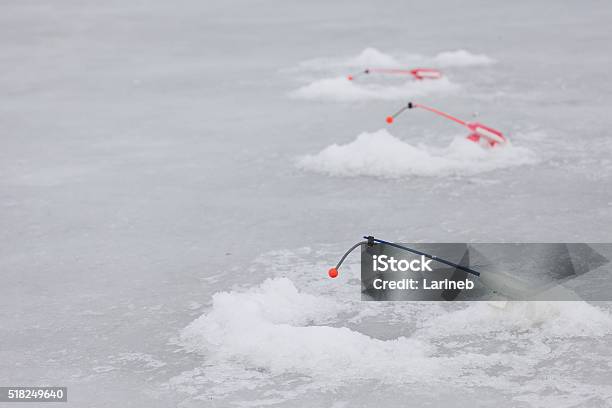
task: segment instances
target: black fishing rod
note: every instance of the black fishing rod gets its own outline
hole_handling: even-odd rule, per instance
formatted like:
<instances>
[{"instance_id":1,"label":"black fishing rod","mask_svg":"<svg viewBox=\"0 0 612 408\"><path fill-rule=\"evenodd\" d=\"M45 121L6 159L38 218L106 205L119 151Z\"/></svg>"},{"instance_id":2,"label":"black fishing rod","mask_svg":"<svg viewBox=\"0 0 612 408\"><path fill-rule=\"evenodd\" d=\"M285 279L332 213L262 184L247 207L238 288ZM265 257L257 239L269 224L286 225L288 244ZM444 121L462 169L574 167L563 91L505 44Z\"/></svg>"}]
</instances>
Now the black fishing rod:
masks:
<instances>
[{"instance_id":1,"label":"black fishing rod","mask_svg":"<svg viewBox=\"0 0 612 408\"><path fill-rule=\"evenodd\" d=\"M367 245L371 248L376 243L387 245L418 255L420 255L437 262L450 266L468 273L477 277L480 277L480 272L474 270L439 257L411 248L401 245L376 238L372 236L364 236L365 241L361 241L355 244L348 250L345 253L335 267L329 269L328 273L331 278L336 278L339 274L338 270L349 254L362 245Z\"/></svg>"}]
</instances>

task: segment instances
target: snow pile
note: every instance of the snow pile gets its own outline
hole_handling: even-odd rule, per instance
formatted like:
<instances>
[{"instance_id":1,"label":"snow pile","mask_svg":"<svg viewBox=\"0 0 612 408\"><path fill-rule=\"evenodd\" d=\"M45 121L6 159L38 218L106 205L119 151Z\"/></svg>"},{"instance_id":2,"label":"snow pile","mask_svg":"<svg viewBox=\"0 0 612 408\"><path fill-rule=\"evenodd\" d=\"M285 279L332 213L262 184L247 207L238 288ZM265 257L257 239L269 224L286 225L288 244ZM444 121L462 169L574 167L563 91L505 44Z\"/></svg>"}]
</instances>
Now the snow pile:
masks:
<instances>
[{"instance_id":1,"label":"snow pile","mask_svg":"<svg viewBox=\"0 0 612 408\"><path fill-rule=\"evenodd\" d=\"M312 80L312 76L308 79L310 82L290 93L290 96L303 99L319 99L341 101L372 100L404 100L408 98L456 91L460 87L448 79L447 73L443 71L443 78L436 80L426 80L420 81L407 74L393 75L378 73L357 76L352 82L347 79L348 75L362 73L365 68L396 68L401 69L424 68L439 68L481 66L490 65L496 61L484 54L474 54L464 50L446 51L433 56L426 56L415 54L402 54L392 55L384 53L374 48L367 48L357 55L340 58L319 58L300 63L298 70L307 71L327 72L329 77Z\"/></svg>"},{"instance_id":2,"label":"snow pile","mask_svg":"<svg viewBox=\"0 0 612 408\"><path fill-rule=\"evenodd\" d=\"M422 329L421 334L426 333L425 337L438 336L468 336L494 334L501 332L523 332L529 330L539 331L545 337L592 337L601 336L612 333L612 317L606 312L585 302L534 302L509 302L505 305L497 306L488 302L481 302L475 303L464 309L436 317L426 322Z\"/></svg>"},{"instance_id":3,"label":"snow pile","mask_svg":"<svg viewBox=\"0 0 612 408\"><path fill-rule=\"evenodd\" d=\"M209 360L217 363L240 362L248 367L255 367L273 375L292 374L306 375L326 382L341 381L346 378L377 379L383 381L393 381L399 377L403 383L414 380L436 368L430 363L424 364L429 347L418 341L402 337L387 341L382 341L344 327L318 326L337 314L341 309L338 304L325 298L299 292L288 278L267 279L261 286L245 292L225 292L214 295L212 309L185 328L181 334L181 342L189 350L205 354Z\"/></svg>"},{"instance_id":4,"label":"snow pile","mask_svg":"<svg viewBox=\"0 0 612 408\"><path fill-rule=\"evenodd\" d=\"M442 79L418 81L409 75L389 75L378 73L357 76L352 82L347 79L348 75L362 72L365 68L396 68L407 69L423 67L430 68L463 67L493 64L495 60L483 54L473 54L466 50L446 51L431 57L415 54L400 54L396 56L386 54L374 48L367 48L356 56L340 58L320 58L302 62L299 69L307 71L326 71L330 73L330 77L313 80L290 93L291 97L310 100L319 99L345 102L360 100L404 100L408 98L437 94L449 93L458 90L459 86L449 80L444 72Z\"/></svg>"},{"instance_id":5,"label":"snow pile","mask_svg":"<svg viewBox=\"0 0 612 408\"><path fill-rule=\"evenodd\" d=\"M335 176L375 176L389 178L397 178L405 176L428 176L471 175L493 170L529 164L536 162L535 154L525 147L515 147L510 144L493 149L485 149L463 137L456 137L447 148L440 149L421 145L413 145L398 139L383 129L373 133L362 133L353 142L343 145L334 144L313 155L308 155L299 159L297 165L303 169Z\"/></svg>"},{"instance_id":6,"label":"snow pile","mask_svg":"<svg viewBox=\"0 0 612 408\"><path fill-rule=\"evenodd\" d=\"M384 68L415 68L427 65L431 68L448 67L455 67L482 66L491 65L497 61L483 54L475 54L463 49L448 51L443 51L432 57L418 54L399 52L393 55L382 52L376 48L368 47L356 55L337 58L317 58L304 61L299 64L299 69L304 70L313 71L347 69Z\"/></svg>"},{"instance_id":7,"label":"snow pile","mask_svg":"<svg viewBox=\"0 0 612 408\"><path fill-rule=\"evenodd\" d=\"M374 48L368 47L362 51L359 55L347 59L345 65L351 67L389 67L389 68L398 66L402 63L394 57L388 54L386 54Z\"/></svg>"},{"instance_id":8,"label":"snow pile","mask_svg":"<svg viewBox=\"0 0 612 408\"><path fill-rule=\"evenodd\" d=\"M340 101L373 100L406 100L407 98L418 97L438 93L449 93L457 90L459 86L453 83L446 77L436 80L424 80L420 81L411 79L395 85L383 84L371 81L366 77L361 77L350 82L346 77L336 77L324 79L314 81L292 92L290 95L296 98L313 100L316 99Z\"/></svg>"},{"instance_id":9,"label":"snow pile","mask_svg":"<svg viewBox=\"0 0 612 408\"><path fill-rule=\"evenodd\" d=\"M340 57L323 57L311 59L300 62L297 70L304 71L320 71L355 69L354 68L362 69L370 67L379 67L392 68L401 65L402 61L392 55L384 53L373 47L367 47L356 55ZM413 59L418 59L420 56L413 56Z\"/></svg>"},{"instance_id":10,"label":"snow pile","mask_svg":"<svg viewBox=\"0 0 612 408\"><path fill-rule=\"evenodd\" d=\"M512 392L519 384L525 392L521 396L526 400L535 394L546 394L550 387L561 386L567 395L585 395L572 399L573 404L595 395L605 395L607 390L585 381L582 371L569 369L600 358L600 352L592 352L583 340L585 336L609 336L612 332L612 318L603 310L581 302L436 303L422 302L366 302L346 300L358 286L344 285L340 289L323 278L313 278L312 271L323 267L311 261L318 253L300 251L266 254L266 267L272 269L292 267L292 275L300 285L316 291L317 295L301 292L288 278L273 278L247 290L215 293L210 309L181 332L179 341L187 350L201 354L205 357L197 366L172 378L169 385L178 390L205 398L212 394L221 399L237 397L242 400L277 403L303 397L316 390L353 392L355 385L366 384L370 387L391 387L401 384L417 384L431 391L444 387L454 390L488 387L499 392ZM357 330L367 331L372 322L388 324L384 340L373 338ZM408 337L398 335L414 323L418 324ZM397 311L403 318L393 325ZM352 278L342 275L348 284Z\"/></svg>"},{"instance_id":11,"label":"snow pile","mask_svg":"<svg viewBox=\"0 0 612 408\"><path fill-rule=\"evenodd\" d=\"M495 63L495 60L483 54L473 54L465 50L455 50L457 51L442 52L438 54L431 60L431 64L437 67L464 67L486 65L490 65Z\"/></svg>"}]
</instances>

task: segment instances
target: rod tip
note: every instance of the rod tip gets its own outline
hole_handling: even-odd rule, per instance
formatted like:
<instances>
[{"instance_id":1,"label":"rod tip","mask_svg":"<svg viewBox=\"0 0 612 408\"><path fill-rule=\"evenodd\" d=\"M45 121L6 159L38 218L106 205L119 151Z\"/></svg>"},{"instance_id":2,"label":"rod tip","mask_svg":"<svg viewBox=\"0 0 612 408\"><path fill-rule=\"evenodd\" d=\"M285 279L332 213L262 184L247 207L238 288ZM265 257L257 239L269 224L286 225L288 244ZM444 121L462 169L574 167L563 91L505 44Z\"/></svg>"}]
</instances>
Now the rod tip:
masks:
<instances>
[{"instance_id":1,"label":"rod tip","mask_svg":"<svg viewBox=\"0 0 612 408\"><path fill-rule=\"evenodd\" d=\"M338 270L335 268L330 268L328 272L329 277L332 278L336 278L338 275Z\"/></svg>"},{"instance_id":2,"label":"rod tip","mask_svg":"<svg viewBox=\"0 0 612 408\"><path fill-rule=\"evenodd\" d=\"M346 78L350 81L354 80L353 79L353 76L351 75L350 75Z\"/></svg>"},{"instance_id":3,"label":"rod tip","mask_svg":"<svg viewBox=\"0 0 612 408\"><path fill-rule=\"evenodd\" d=\"M392 116L388 116L386 119L386 122L390 124L393 123L394 119Z\"/></svg>"}]
</instances>

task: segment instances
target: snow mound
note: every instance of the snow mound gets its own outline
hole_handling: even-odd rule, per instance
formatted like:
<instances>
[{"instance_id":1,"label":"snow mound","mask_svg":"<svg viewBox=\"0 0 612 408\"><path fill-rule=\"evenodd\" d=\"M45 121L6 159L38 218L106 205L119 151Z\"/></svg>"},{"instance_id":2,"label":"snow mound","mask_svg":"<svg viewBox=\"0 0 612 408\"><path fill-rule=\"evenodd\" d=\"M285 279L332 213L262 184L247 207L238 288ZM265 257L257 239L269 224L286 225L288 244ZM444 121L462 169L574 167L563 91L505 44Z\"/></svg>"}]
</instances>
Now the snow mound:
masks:
<instances>
[{"instance_id":1,"label":"snow mound","mask_svg":"<svg viewBox=\"0 0 612 408\"><path fill-rule=\"evenodd\" d=\"M515 147L510 144L494 149L485 149L462 137L455 138L448 147L442 149L420 145L413 145L398 139L383 129L373 133L362 133L352 142L342 145L332 144L317 154L304 156L298 160L297 167L334 176L375 176L387 178L397 178L407 176L428 176L471 175L493 170L529 164L536 162L536 155L525 147Z\"/></svg>"},{"instance_id":2,"label":"snow mound","mask_svg":"<svg viewBox=\"0 0 612 408\"><path fill-rule=\"evenodd\" d=\"M350 58L346 61L346 66L381 67L395 67L401 64L396 58L388 54L386 54L374 48L369 47L365 49L358 55L354 57Z\"/></svg>"},{"instance_id":3,"label":"snow mound","mask_svg":"<svg viewBox=\"0 0 612 408\"><path fill-rule=\"evenodd\" d=\"M428 66L432 68L443 67L462 67L491 65L497 61L483 54L475 54L463 49L448 51L443 51L433 56L429 56L411 53L399 52L394 55L385 53L373 47L368 47L363 50L357 55L334 58L318 58L302 61L299 65L299 69L312 71L325 70L378 68L415 68L419 66Z\"/></svg>"},{"instance_id":4,"label":"snow mound","mask_svg":"<svg viewBox=\"0 0 612 408\"><path fill-rule=\"evenodd\" d=\"M401 60L389 54L382 52L375 48L371 47L367 47L359 53L355 55L336 57L322 57L306 60L299 63L298 70L316 71L327 70L341 70L372 67L396 67L402 64Z\"/></svg>"},{"instance_id":5,"label":"snow mound","mask_svg":"<svg viewBox=\"0 0 612 408\"><path fill-rule=\"evenodd\" d=\"M356 80L350 81L345 77L330 78L317 80L292 92L290 95L296 98L313 100L317 99L339 101L345 102L349 101L366 100L406 100L407 98L425 96L430 94L449 93L457 90L459 86L453 83L446 77L436 80L409 80L397 85L387 85L368 81L367 78L363 81Z\"/></svg>"},{"instance_id":6,"label":"snow mound","mask_svg":"<svg viewBox=\"0 0 612 408\"><path fill-rule=\"evenodd\" d=\"M485 65L490 65L495 63L495 60L483 54L473 54L465 50L461 50L442 52L436 55L432 60L432 64L437 67L463 67Z\"/></svg>"},{"instance_id":7,"label":"snow mound","mask_svg":"<svg viewBox=\"0 0 612 408\"><path fill-rule=\"evenodd\" d=\"M300 64L298 70L313 71L320 73L327 72L329 77L313 80L313 75L308 78L309 83L291 92L290 96L302 99L315 100L319 99L345 102L360 100L405 100L406 98L454 92L459 89L458 85L450 81L444 70L442 79L418 81L408 75L389 75L378 73L357 76L353 81L348 81L347 76L363 72L367 68L396 68L400 69L465 67L494 64L495 60L483 54L473 54L466 50L445 51L433 56L426 56L415 54L400 53L396 55L386 54L374 48L367 48L357 55L340 58L321 58L305 61Z\"/></svg>"},{"instance_id":8,"label":"snow mound","mask_svg":"<svg viewBox=\"0 0 612 408\"><path fill-rule=\"evenodd\" d=\"M179 342L188 350L205 356L197 366L172 378L169 385L179 390L205 398L212 393L218 398L259 397L258 404L283 402L308 395L315 390L336 391L343 388L352 393L356 385L393 387L399 385L414 384L434 390L449 386L453 390L488 387L506 393L519 386L529 389L523 395L526 399L533 393L540 394L559 384L571 395L606 395L606 389L602 390L585 381L580 370L573 370L578 365L590 370L590 364L602 355L600 350L591 351L591 343L583 343L584 336L602 336L611 334L612 322L608 313L585 303L541 302L488 302L441 304L432 303L347 301L338 296L305 293L297 289L292 280L283 277L265 280L261 285L242 290L214 294L210 309L181 332ZM411 330L409 336L388 336L404 331L390 325L387 340L377 339L356 330L361 327L367 332L368 324L348 323L347 317L366 314L370 321L391 322L397 306L406 317L401 326L417 323L416 330ZM320 270L321 265L300 261L301 256L314 256L300 253L279 255L281 264L287 261L294 267L292 273L301 283L311 281L310 290L319 286L310 280L313 269ZM275 262L273 256L266 256L267 262ZM342 327L349 324L355 328Z\"/></svg>"},{"instance_id":9,"label":"snow mound","mask_svg":"<svg viewBox=\"0 0 612 408\"><path fill-rule=\"evenodd\" d=\"M439 316L426 322L422 330L428 333L427 337L433 333L437 336L459 336L464 335L471 336L481 334L504 332L518 332L536 329L540 330L544 337L588 337L601 336L612 333L612 317L606 312L585 302L509 302L501 307L487 302L481 302L475 303L464 309Z\"/></svg>"},{"instance_id":10,"label":"snow mound","mask_svg":"<svg viewBox=\"0 0 612 408\"><path fill-rule=\"evenodd\" d=\"M215 363L240 362L246 366L275 375L298 374L334 381L349 378L375 379L392 381L399 376L403 382L415 379L423 372L435 368L432 363L419 366L430 347L416 340L402 337L387 341L379 340L349 329L317 325L328 320L341 310L338 304L323 297L299 292L288 278L267 279L262 285L243 292L223 292L214 295L212 309L185 328L181 334L181 342L188 350L202 353Z\"/></svg>"}]
</instances>

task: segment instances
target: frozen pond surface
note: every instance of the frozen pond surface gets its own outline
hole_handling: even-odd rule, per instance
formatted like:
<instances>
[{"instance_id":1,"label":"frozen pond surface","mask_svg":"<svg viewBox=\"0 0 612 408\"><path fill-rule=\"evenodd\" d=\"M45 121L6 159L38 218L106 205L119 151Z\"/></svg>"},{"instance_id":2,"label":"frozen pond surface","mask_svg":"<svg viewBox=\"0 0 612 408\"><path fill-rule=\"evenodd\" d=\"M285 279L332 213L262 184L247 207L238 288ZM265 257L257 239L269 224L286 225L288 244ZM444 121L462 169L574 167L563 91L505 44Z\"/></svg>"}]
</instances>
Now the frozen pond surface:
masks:
<instances>
[{"instance_id":1,"label":"frozen pond surface","mask_svg":"<svg viewBox=\"0 0 612 408\"><path fill-rule=\"evenodd\" d=\"M359 302L357 259L333 283L324 274L346 247L368 232L395 241L480 241L609 242L612 223L612 151L611 8L608 3L509 2L492 5L483 1L427 3L325 2L105 2L61 0L0 3L0 141L0 385L67 385L71 406L113 407L280 406L450 406L612 406L612 305L518 303L499 308L484 304L376 304ZM383 119L410 99L428 103L470 120L475 117L508 133L514 150L502 157L482 157L460 144L463 130L423 112L410 112L388 128ZM439 66L447 76L437 85L416 85L394 78L348 85L336 79L354 71L360 57L388 63L413 61ZM481 58L478 63L464 63L458 49ZM379 146L377 166L367 162L369 150Z\"/></svg>"}]
</instances>

